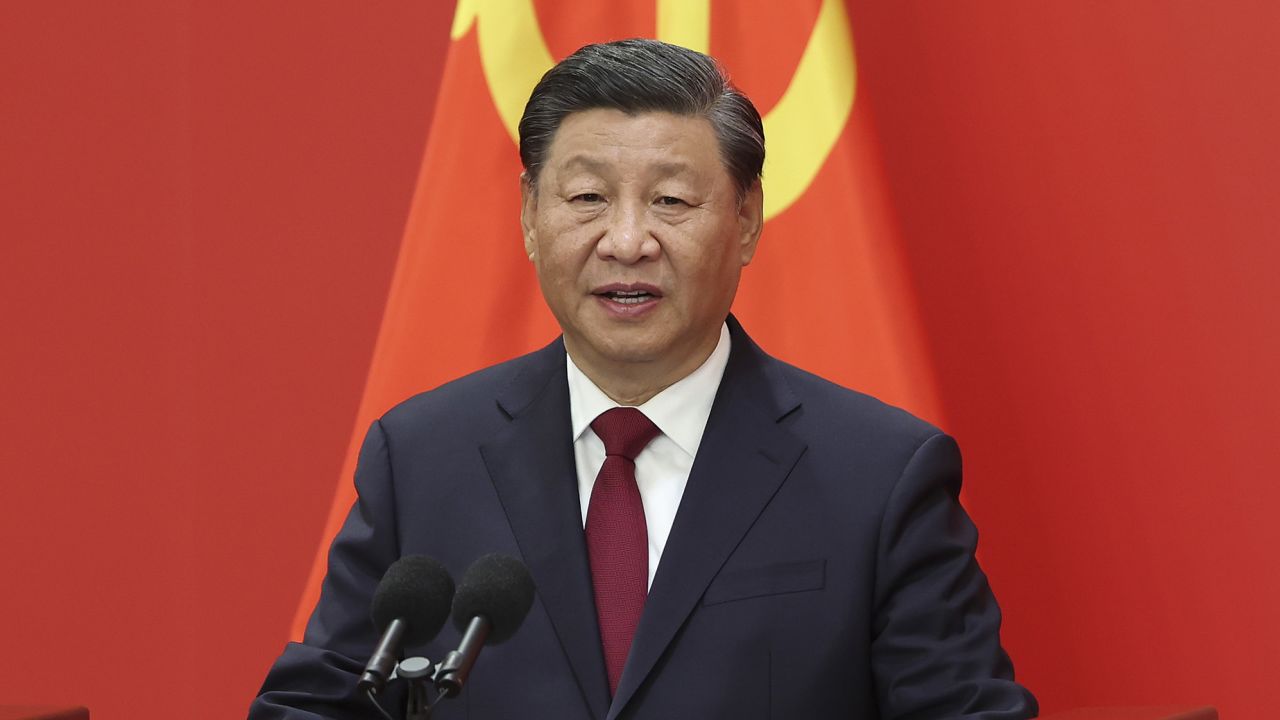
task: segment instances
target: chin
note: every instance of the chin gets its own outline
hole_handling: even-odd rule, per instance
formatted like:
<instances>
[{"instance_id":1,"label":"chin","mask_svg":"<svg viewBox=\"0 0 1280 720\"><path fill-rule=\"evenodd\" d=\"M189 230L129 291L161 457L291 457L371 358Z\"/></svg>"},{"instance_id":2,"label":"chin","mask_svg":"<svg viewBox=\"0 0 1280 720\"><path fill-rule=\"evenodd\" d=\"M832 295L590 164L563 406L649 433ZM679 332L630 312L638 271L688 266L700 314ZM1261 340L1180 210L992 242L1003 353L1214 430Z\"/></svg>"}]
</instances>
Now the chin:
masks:
<instances>
[{"instance_id":1,"label":"chin","mask_svg":"<svg viewBox=\"0 0 1280 720\"><path fill-rule=\"evenodd\" d=\"M607 342L593 344L600 356L612 362L619 363L648 363L663 357L666 353L666 347L643 343Z\"/></svg>"},{"instance_id":2,"label":"chin","mask_svg":"<svg viewBox=\"0 0 1280 720\"><path fill-rule=\"evenodd\" d=\"M672 352L671 343L663 339L640 336L635 333L619 332L585 334L581 336L582 343L602 359L615 363L648 363L659 359Z\"/></svg>"}]
</instances>

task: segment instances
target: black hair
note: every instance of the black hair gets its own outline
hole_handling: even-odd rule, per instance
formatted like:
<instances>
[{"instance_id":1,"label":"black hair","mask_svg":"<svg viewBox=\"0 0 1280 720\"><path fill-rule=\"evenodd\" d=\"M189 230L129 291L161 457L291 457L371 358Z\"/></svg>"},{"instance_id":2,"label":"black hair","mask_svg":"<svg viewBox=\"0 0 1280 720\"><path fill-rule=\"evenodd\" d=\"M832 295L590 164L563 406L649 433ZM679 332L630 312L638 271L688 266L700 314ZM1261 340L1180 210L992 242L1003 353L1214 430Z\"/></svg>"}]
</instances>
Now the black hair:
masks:
<instances>
[{"instance_id":1,"label":"black hair","mask_svg":"<svg viewBox=\"0 0 1280 720\"><path fill-rule=\"evenodd\" d=\"M598 108L615 109L633 115L648 112L667 112L678 115L706 117L718 138L720 154L741 199L761 175L765 152L763 126L759 113L749 99L731 83L727 74L712 57L686 48L650 39L630 39L584 46L550 69L535 86L519 123L519 152L529 183L535 184L553 137L564 118L573 113Z\"/></svg>"}]
</instances>

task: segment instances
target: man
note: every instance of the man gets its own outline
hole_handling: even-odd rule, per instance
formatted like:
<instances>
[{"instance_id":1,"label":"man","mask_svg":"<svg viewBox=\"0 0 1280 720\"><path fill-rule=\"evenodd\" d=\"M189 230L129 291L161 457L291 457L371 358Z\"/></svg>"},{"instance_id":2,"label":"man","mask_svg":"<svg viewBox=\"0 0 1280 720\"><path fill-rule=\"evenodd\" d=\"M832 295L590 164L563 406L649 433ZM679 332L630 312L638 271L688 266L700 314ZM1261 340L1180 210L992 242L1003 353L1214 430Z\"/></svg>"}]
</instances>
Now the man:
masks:
<instances>
[{"instance_id":1,"label":"man","mask_svg":"<svg viewBox=\"0 0 1280 720\"><path fill-rule=\"evenodd\" d=\"M729 312L743 266L752 260L762 225L763 128L755 108L705 55L654 41L633 40L585 47L552 69L535 88L520 124L523 243L564 336L538 352L471 375L403 403L373 424L355 474L359 499L333 546L323 592L302 644L291 644L275 664L249 714L255 718L368 718L375 710L354 690L378 636L366 617L373 591L386 567L405 554L431 554L458 576L477 556L498 551L522 558L533 575L538 597L522 628L507 643L485 649L461 697L437 705L436 718L1027 718L1036 715L1035 699L1016 683L998 636L1000 613L974 557L976 532L959 505L960 457L952 439L907 414L772 359L755 346ZM417 652L438 660L459 641L450 628ZM390 689L383 699L390 708L403 700Z\"/></svg>"}]
</instances>

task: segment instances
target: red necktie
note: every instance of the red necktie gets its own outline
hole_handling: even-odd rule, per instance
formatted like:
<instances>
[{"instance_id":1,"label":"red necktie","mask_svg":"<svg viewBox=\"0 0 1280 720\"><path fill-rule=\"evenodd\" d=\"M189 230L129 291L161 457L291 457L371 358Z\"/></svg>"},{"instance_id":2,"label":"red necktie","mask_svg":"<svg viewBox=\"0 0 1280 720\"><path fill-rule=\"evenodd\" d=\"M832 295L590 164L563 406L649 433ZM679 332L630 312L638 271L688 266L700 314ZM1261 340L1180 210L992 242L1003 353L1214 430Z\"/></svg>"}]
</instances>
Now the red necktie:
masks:
<instances>
[{"instance_id":1,"label":"red necktie","mask_svg":"<svg viewBox=\"0 0 1280 720\"><path fill-rule=\"evenodd\" d=\"M599 625L611 694L616 690L647 595L648 565L648 537L643 505L636 481L634 459L660 431L644 414L634 408L619 407L604 412L590 424L605 446L606 457L592 489L585 529Z\"/></svg>"}]
</instances>

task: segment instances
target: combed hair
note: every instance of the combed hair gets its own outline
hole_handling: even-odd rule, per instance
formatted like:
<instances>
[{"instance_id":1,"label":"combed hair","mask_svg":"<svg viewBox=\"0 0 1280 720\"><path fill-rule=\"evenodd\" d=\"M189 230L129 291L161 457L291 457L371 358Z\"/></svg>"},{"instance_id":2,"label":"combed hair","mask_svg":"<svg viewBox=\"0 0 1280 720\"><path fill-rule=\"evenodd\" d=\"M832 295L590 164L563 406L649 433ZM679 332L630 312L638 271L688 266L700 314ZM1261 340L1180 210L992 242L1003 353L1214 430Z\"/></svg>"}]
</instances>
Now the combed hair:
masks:
<instances>
[{"instance_id":1,"label":"combed hair","mask_svg":"<svg viewBox=\"0 0 1280 720\"><path fill-rule=\"evenodd\" d=\"M617 110L633 115L651 111L708 118L716 134L723 163L733 179L740 201L761 175L765 152L763 126L759 113L749 99L731 83L728 75L712 57L689 49L651 39L632 39L584 46L546 72L534 89L519 123L520 155L528 181L535 184L552 140L563 119L572 113L600 108Z\"/></svg>"}]
</instances>

